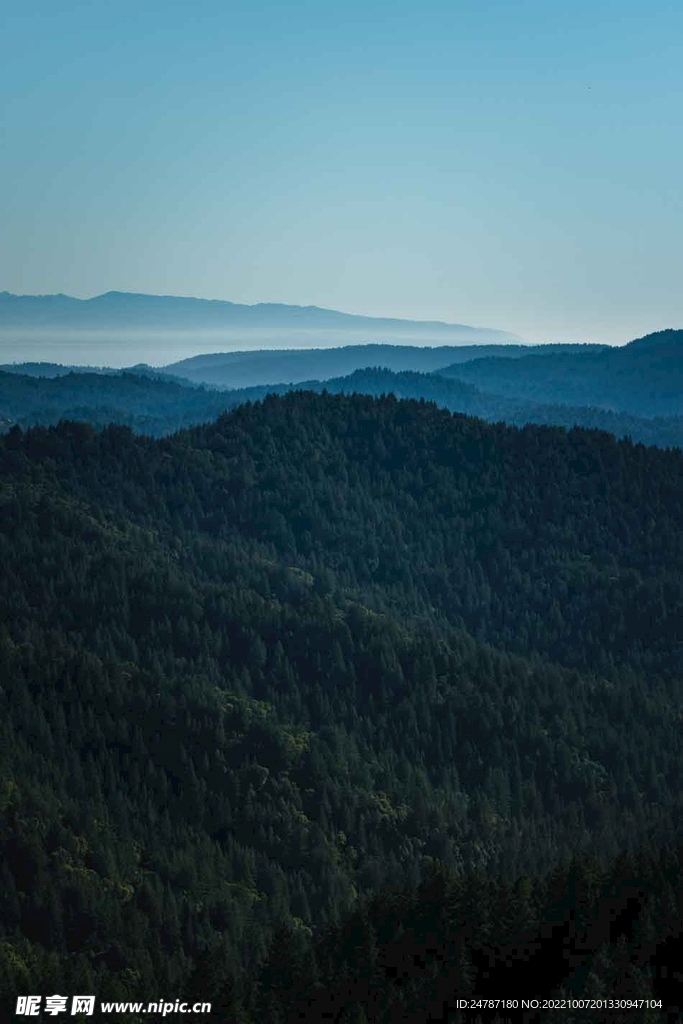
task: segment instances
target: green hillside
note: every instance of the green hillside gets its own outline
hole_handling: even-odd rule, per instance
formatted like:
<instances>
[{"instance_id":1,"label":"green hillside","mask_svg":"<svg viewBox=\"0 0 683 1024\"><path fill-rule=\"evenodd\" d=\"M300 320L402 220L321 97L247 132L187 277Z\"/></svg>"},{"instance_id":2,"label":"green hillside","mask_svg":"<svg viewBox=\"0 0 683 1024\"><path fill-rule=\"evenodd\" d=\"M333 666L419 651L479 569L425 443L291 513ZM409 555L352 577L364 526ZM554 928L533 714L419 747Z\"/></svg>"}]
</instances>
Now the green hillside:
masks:
<instances>
[{"instance_id":1,"label":"green hillside","mask_svg":"<svg viewBox=\"0 0 683 1024\"><path fill-rule=\"evenodd\" d=\"M608 898L613 858L675 842L680 835L683 698L683 453L646 448L593 431L493 426L416 402L296 392L240 407L207 425L161 440L69 423L51 429L11 430L0 440L0 729L0 1003L26 991L96 991L101 999L153 999L159 992L213 999L224 1020L285 1020L295 1001L292 970L302 999L317 979L319 998L354 975L344 929L372 917L370 952L397 937L376 932L389 887L404 886L404 955L419 947L420 906L432 878L473 878L479 904L503 886L500 906L511 912L521 876L535 878L501 937L483 932L459 902L444 925L465 940L472 985L485 986L485 943L514 941L552 919L551 875L571 903L574 874L596 857L595 899ZM665 901L679 892L675 865L651 898L652 943L667 941ZM591 945L607 949L595 975L607 985L619 952L610 934ZM412 998L421 1004L434 964L415 979ZM355 987L343 1020L361 1020ZM648 975L639 991L656 992Z\"/></svg>"},{"instance_id":2,"label":"green hillside","mask_svg":"<svg viewBox=\"0 0 683 1024\"><path fill-rule=\"evenodd\" d=\"M458 363L440 370L441 375L455 377L494 394L545 404L589 405L612 411L626 412L636 416L680 416L683 412L683 331L670 329L653 333L621 347L605 348L598 351L559 351L546 357L533 353L515 361L491 357L473 360L463 365Z\"/></svg>"}]
</instances>

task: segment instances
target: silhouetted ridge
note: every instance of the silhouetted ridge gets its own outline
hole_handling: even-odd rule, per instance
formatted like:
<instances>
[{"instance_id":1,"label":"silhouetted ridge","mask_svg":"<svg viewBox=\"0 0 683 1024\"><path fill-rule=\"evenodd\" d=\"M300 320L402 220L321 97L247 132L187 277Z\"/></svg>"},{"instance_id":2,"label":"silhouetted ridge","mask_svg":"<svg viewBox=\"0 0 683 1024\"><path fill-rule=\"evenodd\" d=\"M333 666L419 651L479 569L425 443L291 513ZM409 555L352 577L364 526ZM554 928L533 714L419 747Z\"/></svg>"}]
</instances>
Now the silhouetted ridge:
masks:
<instances>
[{"instance_id":1,"label":"silhouetted ridge","mask_svg":"<svg viewBox=\"0 0 683 1024\"><path fill-rule=\"evenodd\" d=\"M683 347L683 330L678 329L667 329L651 333L628 343L624 348L628 350L644 348L656 348Z\"/></svg>"},{"instance_id":2,"label":"silhouetted ridge","mask_svg":"<svg viewBox=\"0 0 683 1024\"><path fill-rule=\"evenodd\" d=\"M111 291L85 300L62 295L30 296L0 292L0 327L53 326L63 328L87 327L108 329L129 327L185 330L191 328L295 328L308 329L359 330L393 334L428 332L446 338L450 336L464 339L516 340L509 332L438 321L422 321L357 315L313 306L301 306L278 303L260 303L249 305L221 300L179 296L155 295Z\"/></svg>"}]
</instances>

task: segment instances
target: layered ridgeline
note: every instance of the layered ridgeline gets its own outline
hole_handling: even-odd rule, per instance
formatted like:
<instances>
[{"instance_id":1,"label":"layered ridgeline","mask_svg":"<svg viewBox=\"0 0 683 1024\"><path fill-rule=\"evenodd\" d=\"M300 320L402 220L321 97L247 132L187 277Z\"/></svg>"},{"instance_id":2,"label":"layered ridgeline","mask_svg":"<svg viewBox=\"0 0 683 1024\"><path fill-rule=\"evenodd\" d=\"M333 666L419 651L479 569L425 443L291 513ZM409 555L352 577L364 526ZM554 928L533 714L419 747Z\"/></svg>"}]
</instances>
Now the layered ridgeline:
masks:
<instances>
[{"instance_id":1,"label":"layered ridgeline","mask_svg":"<svg viewBox=\"0 0 683 1024\"><path fill-rule=\"evenodd\" d=\"M199 355L167 365L161 371L200 384L233 389L277 383L300 384L316 379L328 379L346 376L369 367L377 367L397 373L410 372L425 374L438 372L447 367L450 373L459 364L482 358L518 359L531 354L546 355L554 353L600 351L602 346L580 345L544 345L486 344L482 341L475 344L420 346L381 344L348 345L326 349L314 348L284 351L263 350L251 352L229 352Z\"/></svg>"},{"instance_id":2,"label":"layered ridgeline","mask_svg":"<svg viewBox=\"0 0 683 1024\"><path fill-rule=\"evenodd\" d=\"M678 860L651 852L680 834L683 742L683 453L643 448L596 432L493 426L418 403L296 392L236 409L208 425L161 440L73 424L7 433L0 441L0 730L0 996L9 1004L17 993L75 991L134 1001L167 993L214 1000L226 1020L283 1020L301 997L316 1020L326 999L350 1020L395 1020L399 1003L425 1021L434 992L489 992L492 949L507 943L510 964L529 963L529 941L558 954L533 991L600 991L656 995L665 983L642 963L645 932L651 963L672 964L681 888ZM627 850L646 850L640 859L608 860ZM388 885L406 886L402 896L377 895Z\"/></svg>"},{"instance_id":3,"label":"layered ridgeline","mask_svg":"<svg viewBox=\"0 0 683 1024\"><path fill-rule=\"evenodd\" d=\"M85 372L52 364L38 364L0 373L0 430L7 429L14 423L23 427L56 424L62 419L85 421L100 426L110 423L125 425L138 432L159 437L208 420L247 401L259 400L269 393L284 393L293 388L340 394L395 395L399 397L430 401L448 409L489 420L519 425L531 423L606 430L621 438L625 436L649 445L683 447L683 416L644 417L598 407L543 404L484 391L466 382L436 373L396 372L380 367L360 369L341 378L252 386L226 391L198 385L142 366L130 371Z\"/></svg>"},{"instance_id":4,"label":"layered ridgeline","mask_svg":"<svg viewBox=\"0 0 683 1024\"><path fill-rule=\"evenodd\" d=\"M597 350L555 352L548 358L533 352L513 362L492 356L440 369L441 374L458 378L497 395L548 404L591 405L641 416L660 416L679 415L683 413L683 330L664 330L633 341L622 347Z\"/></svg>"}]
</instances>

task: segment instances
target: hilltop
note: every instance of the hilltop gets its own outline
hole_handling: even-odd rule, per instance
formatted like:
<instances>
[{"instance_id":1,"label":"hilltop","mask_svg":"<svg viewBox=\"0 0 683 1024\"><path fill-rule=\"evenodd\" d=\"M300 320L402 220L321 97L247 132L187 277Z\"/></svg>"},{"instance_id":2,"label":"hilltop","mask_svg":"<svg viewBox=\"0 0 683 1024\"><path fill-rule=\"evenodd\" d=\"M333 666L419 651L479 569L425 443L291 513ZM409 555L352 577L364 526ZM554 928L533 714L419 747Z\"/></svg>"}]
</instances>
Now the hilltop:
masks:
<instances>
[{"instance_id":1,"label":"hilltop","mask_svg":"<svg viewBox=\"0 0 683 1024\"><path fill-rule=\"evenodd\" d=\"M467 381L485 391L534 402L597 406L605 409L643 416L680 415L683 411L683 330L668 330L651 334L620 347L580 351L559 351L544 357L532 353L511 361L494 357L473 360L464 365L458 363L440 370L441 374Z\"/></svg>"}]
</instances>

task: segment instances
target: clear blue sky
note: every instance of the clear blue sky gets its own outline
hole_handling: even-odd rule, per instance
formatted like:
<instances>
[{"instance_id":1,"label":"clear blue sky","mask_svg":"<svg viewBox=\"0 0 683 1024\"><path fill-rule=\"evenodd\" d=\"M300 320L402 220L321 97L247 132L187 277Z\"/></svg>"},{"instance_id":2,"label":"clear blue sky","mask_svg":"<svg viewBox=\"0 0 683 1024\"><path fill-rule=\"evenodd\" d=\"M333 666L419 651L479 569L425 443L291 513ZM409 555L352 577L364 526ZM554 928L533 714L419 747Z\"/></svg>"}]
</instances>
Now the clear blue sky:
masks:
<instances>
[{"instance_id":1,"label":"clear blue sky","mask_svg":"<svg viewBox=\"0 0 683 1024\"><path fill-rule=\"evenodd\" d=\"M30 2L0 3L0 221L0 289L23 293L66 292L83 298L109 289L320 305L361 313L449 320L509 329L531 340L599 340L617 342L666 326L683 327L683 3L634 0L462 2L229 3Z\"/></svg>"}]
</instances>

